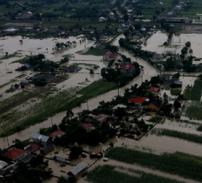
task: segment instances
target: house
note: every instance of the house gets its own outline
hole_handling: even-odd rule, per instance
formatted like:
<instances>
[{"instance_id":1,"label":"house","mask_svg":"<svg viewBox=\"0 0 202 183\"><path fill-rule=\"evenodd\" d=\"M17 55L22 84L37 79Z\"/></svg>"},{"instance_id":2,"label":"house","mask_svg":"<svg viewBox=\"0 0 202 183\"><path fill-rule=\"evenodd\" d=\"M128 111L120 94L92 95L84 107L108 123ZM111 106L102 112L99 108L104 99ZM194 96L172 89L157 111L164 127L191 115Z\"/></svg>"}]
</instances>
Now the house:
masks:
<instances>
[{"instance_id":1,"label":"house","mask_svg":"<svg viewBox=\"0 0 202 183\"><path fill-rule=\"evenodd\" d=\"M160 88L155 86L151 86L148 90L148 92L155 94L159 94L160 90Z\"/></svg>"},{"instance_id":2,"label":"house","mask_svg":"<svg viewBox=\"0 0 202 183\"><path fill-rule=\"evenodd\" d=\"M117 105L113 107L113 110L119 109L123 109L127 108L127 106L122 104L117 104Z\"/></svg>"},{"instance_id":3,"label":"house","mask_svg":"<svg viewBox=\"0 0 202 183\"><path fill-rule=\"evenodd\" d=\"M128 99L128 103L139 104L143 104L145 102L146 98L147 97L133 97L135 98Z\"/></svg>"},{"instance_id":4,"label":"house","mask_svg":"<svg viewBox=\"0 0 202 183\"><path fill-rule=\"evenodd\" d=\"M158 112L159 111L159 107L156 105L152 103L151 103L147 105L146 104L145 109L151 112Z\"/></svg>"},{"instance_id":5,"label":"house","mask_svg":"<svg viewBox=\"0 0 202 183\"><path fill-rule=\"evenodd\" d=\"M107 123L109 119L109 115L104 114L100 114L96 116L95 115L95 119L102 124L105 123Z\"/></svg>"},{"instance_id":6,"label":"house","mask_svg":"<svg viewBox=\"0 0 202 183\"><path fill-rule=\"evenodd\" d=\"M17 167L15 163L9 164L7 162L3 161L0 160L0 181L1 183L1 178L4 178L6 174L7 174L11 173L15 171Z\"/></svg>"},{"instance_id":7,"label":"house","mask_svg":"<svg viewBox=\"0 0 202 183\"><path fill-rule=\"evenodd\" d=\"M83 173L88 169L88 165L86 163L82 162L78 164L74 167L73 168L72 170L68 172L68 175L72 177L77 177L81 175Z\"/></svg>"},{"instance_id":8,"label":"house","mask_svg":"<svg viewBox=\"0 0 202 183\"><path fill-rule=\"evenodd\" d=\"M43 135L36 133L32 135L32 138L33 142L37 143L41 145L41 149L40 149L42 153L47 153L53 150L53 144L51 138L48 136Z\"/></svg>"},{"instance_id":9,"label":"house","mask_svg":"<svg viewBox=\"0 0 202 183\"><path fill-rule=\"evenodd\" d=\"M83 123L79 126L87 132L89 132L95 130L95 128L92 123L91 123L85 122L87 123Z\"/></svg>"},{"instance_id":10,"label":"house","mask_svg":"<svg viewBox=\"0 0 202 183\"><path fill-rule=\"evenodd\" d=\"M174 79L172 81L171 79L170 87L175 88L181 88L182 86L182 81L181 81Z\"/></svg>"},{"instance_id":11,"label":"house","mask_svg":"<svg viewBox=\"0 0 202 183\"><path fill-rule=\"evenodd\" d=\"M55 157L54 155L54 160L62 164L68 164L71 163L67 160L68 159L57 155Z\"/></svg>"},{"instance_id":12,"label":"house","mask_svg":"<svg viewBox=\"0 0 202 183\"><path fill-rule=\"evenodd\" d=\"M22 161L24 158L25 160L25 158L27 154L25 150L19 148L13 147L11 147L7 149L2 152L1 156L9 161Z\"/></svg>"},{"instance_id":13,"label":"house","mask_svg":"<svg viewBox=\"0 0 202 183\"><path fill-rule=\"evenodd\" d=\"M55 138L60 138L61 137L65 134L62 130L58 129L54 131L49 134L49 137L53 140L57 139Z\"/></svg>"},{"instance_id":14,"label":"house","mask_svg":"<svg viewBox=\"0 0 202 183\"><path fill-rule=\"evenodd\" d=\"M28 153L34 154L38 154L39 155L40 154L40 150L41 146L39 144L35 143L32 143L28 145L23 149Z\"/></svg>"},{"instance_id":15,"label":"house","mask_svg":"<svg viewBox=\"0 0 202 183\"><path fill-rule=\"evenodd\" d=\"M135 70L135 66L131 63L122 63L124 64L120 64L119 67L122 73L133 73Z\"/></svg>"},{"instance_id":16,"label":"house","mask_svg":"<svg viewBox=\"0 0 202 183\"><path fill-rule=\"evenodd\" d=\"M50 140L49 136L47 136L37 133L36 133L32 135L32 140L37 143L42 144L47 144Z\"/></svg>"},{"instance_id":17,"label":"house","mask_svg":"<svg viewBox=\"0 0 202 183\"><path fill-rule=\"evenodd\" d=\"M99 22L103 22L107 21L107 18L103 17L99 17L99 21L98 19Z\"/></svg>"},{"instance_id":18,"label":"house","mask_svg":"<svg viewBox=\"0 0 202 183\"><path fill-rule=\"evenodd\" d=\"M103 59L104 61L108 61L108 62L116 60L118 58L118 54L116 53L110 52L112 51L108 51L104 54Z\"/></svg>"},{"instance_id":19,"label":"house","mask_svg":"<svg viewBox=\"0 0 202 183\"><path fill-rule=\"evenodd\" d=\"M33 13L31 11L27 11L29 12L19 13L16 17L16 19L19 20L28 20L32 18L33 18Z\"/></svg>"}]
</instances>

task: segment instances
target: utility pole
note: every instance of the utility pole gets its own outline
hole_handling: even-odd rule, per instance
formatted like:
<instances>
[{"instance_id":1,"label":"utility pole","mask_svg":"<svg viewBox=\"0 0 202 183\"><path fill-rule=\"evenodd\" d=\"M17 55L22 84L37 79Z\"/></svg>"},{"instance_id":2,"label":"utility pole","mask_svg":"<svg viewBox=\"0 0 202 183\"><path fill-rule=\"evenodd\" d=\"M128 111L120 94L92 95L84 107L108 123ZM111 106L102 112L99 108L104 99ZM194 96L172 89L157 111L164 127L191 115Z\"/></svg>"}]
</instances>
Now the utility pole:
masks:
<instances>
[{"instance_id":1,"label":"utility pole","mask_svg":"<svg viewBox=\"0 0 202 183\"><path fill-rule=\"evenodd\" d=\"M9 139L8 136L6 138L8 147L10 147Z\"/></svg>"},{"instance_id":2,"label":"utility pole","mask_svg":"<svg viewBox=\"0 0 202 183\"><path fill-rule=\"evenodd\" d=\"M50 118L52 127L53 127L53 122L52 115Z\"/></svg>"},{"instance_id":3,"label":"utility pole","mask_svg":"<svg viewBox=\"0 0 202 183\"><path fill-rule=\"evenodd\" d=\"M86 101L87 109L88 111L89 109L89 107L88 100Z\"/></svg>"}]
</instances>

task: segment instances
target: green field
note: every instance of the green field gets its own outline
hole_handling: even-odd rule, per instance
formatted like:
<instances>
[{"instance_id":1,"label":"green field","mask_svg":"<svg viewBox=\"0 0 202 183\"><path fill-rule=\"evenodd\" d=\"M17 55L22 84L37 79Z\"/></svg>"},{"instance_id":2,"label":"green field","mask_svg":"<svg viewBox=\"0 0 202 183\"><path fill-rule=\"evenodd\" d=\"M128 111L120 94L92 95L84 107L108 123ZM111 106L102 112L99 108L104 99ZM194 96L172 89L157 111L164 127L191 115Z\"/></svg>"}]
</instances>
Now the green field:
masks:
<instances>
[{"instance_id":1,"label":"green field","mask_svg":"<svg viewBox=\"0 0 202 183\"><path fill-rule=\"evenodd\" d=\"M98 167L94 170L88 174L88 179L90 182L97 183L178 183L180 182L161 177L136 171L134 173L136 176L129 175L120 171L118 171L114 168L111 166L110 166L104 165L106 166L102 166Z\"/></svg>"},{"instance_id":2,"label":"green field","mask_svg":"<svg viewBox=\"0 0 202 183\"><path fill-rule=\"evenodd\" d=\"M106 50L106 49L99 47L92 47L89 49L84 53L82 54L87 55L102 56L105 54Z\"/></svg>"},{"instance_id":3,"label":"green field","mask_svg":"<svg viewBox=\"0 0 202 183\"><path fill-rule=\"evenodd\" d=\"M40 102L36 104L26 111L27 112L18 111L12 108L12 99L8 104L3 102L2 103L1 110L4 111L0 116L0 125L1 127L0 132L0 136L5 136L9 135L26 128L27 127L34 124L39 123L52 116L58 113L75 107L80 105L81 103L85 102L89 99L114 89L117 87L116 84L104 81L105 80L99 80L82 89L76 93L73 91L66 91L60 92L52 96L43 97ZM25 93L27 94L18 95L16 103L15 102L15 95L13 98L13 102L14 107L17 105L21 104L31 97L29 93ZM5 109L3 106L5 103Z\"/></svg>"},{"instance_id":4,"label":"green field","mask_svg":"<svg viewBox=\"0 0 202 183\"><path fill-rule=\"evenodd\" d=\"M195 81L195 82L193 87L189 87L189 85L185 90L184 95L187 100L193 100L200 101L202 92L202 80L198 79Z\"/></svg>"},{"instance_id":5,"label":"green field","mask_svg":"<svg viewBox=\"0 0 202 183\"><path fill-rule=\"evenodd\" d=\"M189 1L187 0L184 2L188 1L186 2L190 2L190 4L188 8L185 9L187 10L182 11L179 15L183 16L187 16L193 18L191 17L196 17L196 14L201 14L202 12L202 1L198 0L191 0Z\"/></svg>"},{"instance_id":6,"label":"green field","mask_svg":"<svg viewBox=\"0 0 202 183\"><path fill-rule=\"evenodd\" d=\"M188 178L202 182L202 175L200 171L202 167L202 157L199 157L186 154L182 153L167 154L157 155L145 152L128 149L118 147L113 149L112 149L107 153L107 157L120 161L125 162L130 164L134 164L134 163L148 167L153 169L157 169L162 171L171 173L172 174L176 174L183 177Z\"/></svg>"},{"instance_id":7,"label":"green field","mask_svg":"<svg viewBox=\"0 0 202 183\"><path fill-rule=\"evenodd\" d=\"M193 102L187 107L186 111L186 115L191 119L200 120L202 120L202 103L200 102Z\"/></svg>"},{"instance_id":8,"label":"green field","mask_svg":"<svg viewBox=\"0 0 202 183\"><path fill-rule=\"evenodd\" d=\"M202 136L191 134L186 133L172 130L163 129L162 131L161 129L160 135L173 137L181 139L192 142L202 144Z\"/></svg>"}]
</instances>

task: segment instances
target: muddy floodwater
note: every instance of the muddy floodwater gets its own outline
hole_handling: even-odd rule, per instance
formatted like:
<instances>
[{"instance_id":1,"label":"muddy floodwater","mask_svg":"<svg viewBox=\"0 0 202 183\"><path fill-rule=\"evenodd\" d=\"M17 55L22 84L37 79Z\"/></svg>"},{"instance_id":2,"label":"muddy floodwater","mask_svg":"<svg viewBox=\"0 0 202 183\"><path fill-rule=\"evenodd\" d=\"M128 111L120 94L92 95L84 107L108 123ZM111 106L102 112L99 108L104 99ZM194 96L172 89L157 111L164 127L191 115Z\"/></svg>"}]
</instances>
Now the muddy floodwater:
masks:
<instances>
[{"instance_id":1,"label":"muddy floodwater","mask_svg":"<svg viewBox=\"0 0 202 183\"><path fill-rule=\"evenodd\" d=\"M160 54L163 53L169 52L180 53L186 42L189 41L191 42L191 46L193 50L193 55L199 58L202 58L202 51L201 53L202 45L202 34L186 34L174 35L171 41L171 45L167 47L164 47L163 44L168 40L168 36L166 33L159 31L158 31L155 33L147 40L146 45L144 45L141 47L145 50L155 52Z\"/></svg>"},{"instance_id":2,"label":"muddy floodwater","mask_svg":"<svg viewBox=\"0 0 202 183\"><path fill-rule=\"evenodd\" d=\"M121 49L120 52L126 56L137 62L144 67L144 71L127 85L122 88L120 88L119 92L122 96L124 93L125 89L135 84L141 84L142 82L143 81L148 80L152 77L158 75L158 71L144 60L137 58L136 58L126 51ZM86 103L84 103L80 106L72 110L76 113L80 112L85 109L91 109L89 110L96 108L99 104L100 101L111 101L114 97L118 95L118 90L113 90L104 94L91 99ZM12 143L14 139L19 139L23 140L29 138L30 138L31 134L39 131L40 128L44 128L52 126L51 125L51 120L50 118L39 124L34 125L22 131L9 136L9 142ZM52 120L54 124L59 124L64 117L66 113L67 112L62 112L52 117ZM5 138L1 138L0 141L0 147L6 147L7 145L7 139ZM88 63L91 63L91 61L96 58L93 56L85 57L84 55L83 59L89 60ZM118 39L121 37L117 37L114 41L115 44L118 44L117 38ZM94 76L94 80L98 79L100 75L96 75ZM98 65L102 67L104 63L100 61ZM80 78L83 74L79 75L74 76ZM81 56L77 56L78 60L81 60ZM62 86L65 87L65 83L63 83ZM97 59L99 60L102 58L98 57ZM67 81L64 82L68 82L68 79ZM77 60L76 58L75 61ZM86 77L81 77L84 78Z\"/></svg>"},{"instance_id":3,"label":"muddy floodwater","mask_svg":"<svg viewBox=\"0 0 202 183\"><path fill-rule=\"evenodd\" d=\"M201 156L202 152L202 148L201 145L194 143L188 142L184 140L163 136L157 136L153 134L149 134L148 136L143 137L140 141L136 141L124 138L118 139L116 145L121 146L125 146L129 148L142 149L154 152L155 153L163 153L168 152L172 153L178 151L192 154ZM67 86L71 86L73 88L77 86L87 85L92 82L100 79L100 69L104 67L105 63L102 61L102 57L84 55L80 55L77 50L82 50L87 48L93 45L94 43L90 42L78 46L80 47L71 52L75 56L71 58L70 63L76 63L95 64L99 67L94 76L90 76L87 71L86 66L82 68L81 72L71 75L69 80L67 80L57 85L58 89L67 89ZM30 138L31 134L37 132L42 128L50 127L52 124L59 124L64 117L67 112L61 112L46 120L39 124L33 125L26 129L12 135L7 138L0 138L0 148L8 147L8 141L11 145L14 139L18 139L22 140ZM152 79L151 77L158 75L159 71L145 61L141 59L135 57L131 54L123 49L119 49L119 52L124 55L139 63L144 68L140 75L132 80L130 83L119 90L120 95L124 94L125 89L135 84L141 84L143 81ZM111 101L114 97L118 95L118 90L113 90L106 93L93 98L84 103L80 106L73 109L73 113L78 113L86 109L94 109L98 106L100 101ZM145 46L144 49L161 53L167 50L159 45L163 44L163 42L167 40L167 36L161 32L157 32L147 42L148 46ZM182 124L184 123L178 124L176 121L171 124L168 120L165 124L161 124L157 125L157 128L162 128L173 130L177 128L181 131L189 133L199 134L194 131L195 127L191 125ZM187 85L193 85L195 78L193 77L183 77L183 76L179 78L183 83L183 91ZM118 46L118 40L124 35L120 35L114 40L113 45ZM49 57L55 58L56 61L62 55L56 56L51 53ZM173 44L178 43L178 38L174 36L174 40ZM187 39L183 39L183 35L182 37L183 43L180 45L183 46ZM195 49L194 43L192 43L194 51ZM195 54L200 52L196 51ZM193 39L193 35L190 37ZM53 41L52 39L48 41ZM202 42L202 35L201 40ZM202 52L201 55L202 58Z\"/></svg>"},{"instance_id":4,"label":"muddy floodwater","mask_svg":"<svg viewBox=\"0 0 202 183\"><path fill-rule=\"evenodd\" d=\"M0 58L1 56L0 63L0 100L2 100L12 96L13 95L21 92L21 90L17 90L11 93L4 92L9 89L11 85L21 81L26 78L32 76L34 73L30 71L19 72L15 70L22 65L17 61L27 56L31 55L44 54L46 57L48 59L56 62L61 60L65 55L70 55L71 57L69 64L79 63L86 64L93 64L99 67L96 72L100 73L100 69L104 67L101 56L80 55L79 52L87 49L94 45L94 42L88 40L82 35L76 37L62 38L54 38L38 39L24 38L20 36L8 37L0 37ZM87 85L99 79L99 75L97 73L93 76L89 74L89 70L83 68L80 72L70 75L68 80L60 84L57 88L61 89L65 89L74 87L82 85ZM58 51L54 50L57 43L71 43L70 47ZM4 57L7 51L9 57L7 58Z\"/></svg>"}]
</instances>

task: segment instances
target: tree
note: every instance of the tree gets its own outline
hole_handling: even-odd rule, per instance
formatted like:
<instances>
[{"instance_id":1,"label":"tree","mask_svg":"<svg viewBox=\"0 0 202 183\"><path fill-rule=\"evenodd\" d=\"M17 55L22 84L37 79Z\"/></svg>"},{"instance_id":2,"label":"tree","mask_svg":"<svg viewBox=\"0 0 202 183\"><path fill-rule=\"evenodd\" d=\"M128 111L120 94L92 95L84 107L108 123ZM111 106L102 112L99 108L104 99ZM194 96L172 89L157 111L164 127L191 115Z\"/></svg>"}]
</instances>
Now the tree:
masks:
<instances>
[{"instance_id":1,"label":"tree","mask_svg":"<svg viewBox=\"0 0 202 183\"><path fill-rule=\"evenodd\" d=\"M81 154L83 151L82 147L78 146L73 146L70 150L69 158L70 160L74 160L78 158Z\"/></svg>"}]
</instances>

